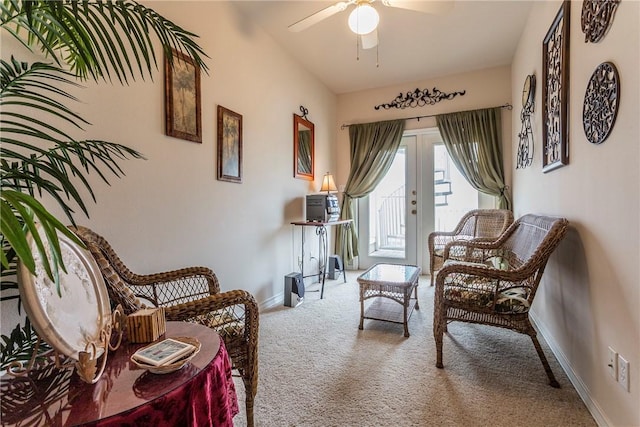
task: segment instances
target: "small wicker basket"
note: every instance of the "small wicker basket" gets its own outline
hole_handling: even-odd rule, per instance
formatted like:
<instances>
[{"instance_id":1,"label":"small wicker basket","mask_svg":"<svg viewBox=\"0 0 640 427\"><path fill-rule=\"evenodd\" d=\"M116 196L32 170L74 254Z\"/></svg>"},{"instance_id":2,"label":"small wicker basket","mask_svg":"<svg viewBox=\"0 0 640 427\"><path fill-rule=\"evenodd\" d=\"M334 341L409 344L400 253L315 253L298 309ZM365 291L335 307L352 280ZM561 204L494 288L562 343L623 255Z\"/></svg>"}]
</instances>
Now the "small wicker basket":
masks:
<instances>
[{"instance_id":1,"label":"small wicker basket","mask_svg":"<svg viewBox=\"0 0 640 427\"><path fill-rule=\"evenodd\" d=\"M169 337L175 340L187 343L192 345L196 348L191 352L186 354L181 358L168 364L156 366L139 361L132 357L130 359L134 364L140 368L145 369L154 374L165 374L177 371L182 368L200 351L201 343L196 338L190 337ZM148 346L140 348L146 348Z\"/></svg>"}]
</instances>

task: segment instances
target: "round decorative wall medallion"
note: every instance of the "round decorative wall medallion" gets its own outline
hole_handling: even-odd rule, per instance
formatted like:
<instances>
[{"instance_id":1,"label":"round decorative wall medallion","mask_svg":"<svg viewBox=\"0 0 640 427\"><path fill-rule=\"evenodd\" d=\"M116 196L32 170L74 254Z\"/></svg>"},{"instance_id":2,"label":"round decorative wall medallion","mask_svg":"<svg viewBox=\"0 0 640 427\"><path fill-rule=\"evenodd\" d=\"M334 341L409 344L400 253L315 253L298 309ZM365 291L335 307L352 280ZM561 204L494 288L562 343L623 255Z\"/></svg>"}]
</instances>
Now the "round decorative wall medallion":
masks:
<instances>
[{"instance_id":1,"label":"round decorative wall medallion","mask_svg":"<svg viewBox=\"0 0 640 427\"><path fill-rule=\"evenodd\" d=\"M605 36L612 23L616 8L621 0L583 0L581 23L582 30L585 35L585 42L597 43Z\"/></svg>"},{"instance_id":2,"label":"round decorative wall medallion","mask_svg":"<svg viewBox=\"0 0 640 427\"><path fill-rule=\"evenodd\" d=\"M583 124L585 133L588 140L594 144L600 144L608 137L614 125L617 115L619 103L620 87L620 82L618 73L614 64L610 62L604 62L598 66L592 75L588 83L585 95L583 107Z\"/></svg>"}]
</instances>

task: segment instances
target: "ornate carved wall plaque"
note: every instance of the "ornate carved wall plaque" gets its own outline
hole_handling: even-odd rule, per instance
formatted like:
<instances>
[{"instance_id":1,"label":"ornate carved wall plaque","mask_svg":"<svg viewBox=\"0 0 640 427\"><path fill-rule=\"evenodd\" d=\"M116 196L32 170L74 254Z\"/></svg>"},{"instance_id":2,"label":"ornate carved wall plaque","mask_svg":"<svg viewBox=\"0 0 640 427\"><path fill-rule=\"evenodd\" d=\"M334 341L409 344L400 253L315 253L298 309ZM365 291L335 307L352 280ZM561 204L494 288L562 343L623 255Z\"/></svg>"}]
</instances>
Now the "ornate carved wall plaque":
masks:
<instances>
[{"instance_id":1,"label":"ornate carved wall plaque","mask_svg":"<svg viewBox=\"0 0 640 427\"><path fill-rule=\"evenodd\" d=\"M583 0L581 23L583 33L585 33L585 42L597 43L605 36L612 23L615 12L620 0Z\"/></svg>"},{"instance_id":2,"label":"ornate carved wall plaque","mask_svg":"<svg viewBox=\"0 0 640 427\"><path fill-rule=\"evenodd\" d=\"M598 66L592 75L588 83L585 95L583 107L583 124L586 137L592 144L600 144L608 137L614 125L617 115L619 102L620 88L620 82L618 73L614 64L610 62L604 62Z\"/></svg>"},{"instance_id":3,"label":"ornate carved wall plaque","mask_svg":"<svg viewBox=\"0 0 640 427\"><path fill-rule=\"evenodd\" d=\"M381 104L374 107L376 111L381 108L385 109L396 108L400 109L420 107L427 105L432 105L443 100L450 100L458 95L462 96L466 94L466 90L449 93L442 92L434 87L431 93L428 88L421 90L417 88L412 92L400 93L394 100L389 103Z\"/></svg>"},{"instance_id":4,"label":"ornate carved wall plaque","mask_svg":"<svg viewBox=\"0 0 640 427\"><path fill-rule=\"evenodd\" d=\"M534 110L536 79L534 73L526 77L523 88L521 118L521 130L518 135L519 139L517 155L517 169L525 168L531 165L533 161L533 152L534 148L533 133L530 116Z\"/></svg>"},{"instance_id":5,"label":"ornate carved wall plaque","mask_svg":"<svg viewBox=\"0 0 640 427\"><path fill-rule=\"evenodd\" d=\"M568 98L569 70L568 66L569 54L569 41L570 1L565 0L562 5L544 39L542 48L543 58L542 64L543 72L543 91L542 96L543 110L542 115L543 123L543 172L548 172L569 163L569 154L568 141L569 137L568 114L568 108L569 102Z\"/></svg>"}]
</instances>

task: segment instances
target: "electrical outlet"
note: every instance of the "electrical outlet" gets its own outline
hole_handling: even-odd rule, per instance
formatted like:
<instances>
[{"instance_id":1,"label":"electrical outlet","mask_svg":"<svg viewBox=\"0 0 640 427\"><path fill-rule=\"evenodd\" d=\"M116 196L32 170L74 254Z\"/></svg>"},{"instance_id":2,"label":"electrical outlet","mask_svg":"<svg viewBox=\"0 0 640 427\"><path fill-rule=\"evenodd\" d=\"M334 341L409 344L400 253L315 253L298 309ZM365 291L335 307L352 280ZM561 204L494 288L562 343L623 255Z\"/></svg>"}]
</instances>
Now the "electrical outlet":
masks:
<instances>
[{"instance_id":1,"label":"electrical outlet","mask_svg":"<svg viewBox=\"0 0 640 427\"><path fill-rule=\"evenodd\" d=\"M607 364L609 371L610 376L616 381L618 380L618 355L616 351L610 347L608 347L608 359Z\"/></svg>"},{"instance_id":2,"label":"electrical outlet","mask_svg":"<svg viewBox=\"0 0 640 427\"><path fill-rule=\"evenodd\" d=\"M630 383L629 378L629 362L622 357L623 356L618 355L618 369L619 367L618 376L618 381L621 387L628 392L630 391L629 388Z\"/></svg>"}]
</instances>

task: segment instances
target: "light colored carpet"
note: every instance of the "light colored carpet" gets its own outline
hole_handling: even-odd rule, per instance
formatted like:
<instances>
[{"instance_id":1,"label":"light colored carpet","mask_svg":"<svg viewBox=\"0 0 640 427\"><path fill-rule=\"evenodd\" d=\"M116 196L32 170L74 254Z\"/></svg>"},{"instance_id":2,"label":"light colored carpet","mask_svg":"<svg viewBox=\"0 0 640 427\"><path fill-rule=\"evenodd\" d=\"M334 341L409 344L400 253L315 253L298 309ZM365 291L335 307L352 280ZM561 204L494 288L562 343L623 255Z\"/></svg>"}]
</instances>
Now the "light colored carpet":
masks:
<instances>
[{"instance_id":1,"label":"light colored carpet","mask_svg":"<svg viewBox=\"0 0 640 427\"><path fill-rule=\"evenodd\" d=\"M356 272L348 272L346 285L341 280L327 281L324 298L320 301L318 292L308 292L304 303L297 308L277 307L260 313L259 386L255 404L256 426L577 426L596 426L595 422L545 343L541 343L561 387L556 390L547 384L547 377L529 337L502 329L458 323L451 324L444 340L444 369L435 368L435 346L432 333L433 289L428 286L428 277L421 278L419 289L420 310L414 312L409 322L410 338L404 338L402 325L366 319L362 332L358 328L360 313ZM236 383L241 411L234 419L236 426L247 425L244 410L244 388L238 378Z\"/></svg>"}]
</instances>

